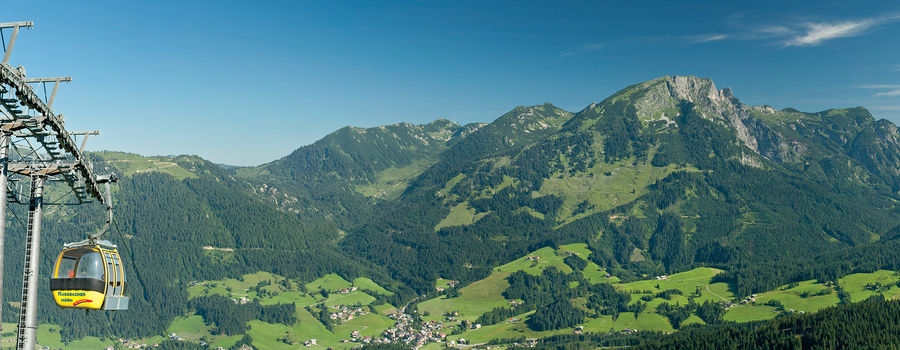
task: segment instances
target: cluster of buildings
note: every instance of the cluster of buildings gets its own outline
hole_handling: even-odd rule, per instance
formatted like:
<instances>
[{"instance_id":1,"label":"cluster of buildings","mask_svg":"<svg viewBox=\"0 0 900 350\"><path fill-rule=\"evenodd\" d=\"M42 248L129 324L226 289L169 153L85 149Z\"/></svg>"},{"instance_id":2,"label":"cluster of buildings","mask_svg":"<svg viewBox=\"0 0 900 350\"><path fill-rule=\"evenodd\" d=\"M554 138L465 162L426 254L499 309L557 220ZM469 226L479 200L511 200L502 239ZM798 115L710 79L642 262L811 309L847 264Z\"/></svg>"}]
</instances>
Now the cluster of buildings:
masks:
<instances>
[{"instance_id":1,"label":"cluster of buildings","mask_svg":"<svg viewBox=\"0 0 900 350\"><path fill-rule=\"evenodd\" d=\"M358 287L356 286L352 286L352 287L340 289L338 292L340 294L347 294L358 290Z\"/></svg>"},{"instance_id":2,"label":"cluster of buildings","mask_svg":"<svg viewBox=\"0 0 900 350\"><path fill-rule=\"evenodd\" d=\"M740 302L742 304L750 304L756 302L757 298L757 295L755 294L751 294L751 295L747 297Z\"/></svg>"},{"instance_id":3,"label":"cluster of buildings","mask_svg":"<svg viewBox=\"0 0 900 350\"><path fill-rule=\"evenodd\" d=\"M391 328L382 333L384 341L388 343L402 343L419 347L431 342L442 342L446 338L447 334L444 330L444 323L439 321L430 321L421 323L421 327L417 329L413 327L412 316L404 313L398 313L396 317L398 322Z\"/></svg>"},{"instance_id":4,"label":"cluster of buildings","mask_svg":"<svg viewBox=\"0 0 900 350\"><path fill-rule=\"evenodd\" d=\"M450 289L454 288L459 285L460 282L455 280L448 280L447 283L447 288L441 287L436 287L436 291L438 292L442 292L446 290L446 289Z\"/></svg>"},{"instance_id":5,"label":"cluster of buildings","mask_svg":"<svg viewBox=\"0 0 900 350\"><path fill-rule=\"evenodd\" d=\"M109 346L104 349L112 350L124 348L129 349L143 349L151 347L157 347L160 345L157 343L150 345L142 343L138 343L130 339L122 338L118 339L120 346Z\"/></svg>"},{"instance_id":6,"label":"cluster of buildings","mask_svg":"<svg viewBox=\"0 0 900 350\"><path fill-rule=\"evenodd\" d=\"M366 314L368 313L360 307L350 307L343 305L337 305L333 307L336 311L330 313L330 319L335 321L344 322Z\"/></svg>"}]
</instances>

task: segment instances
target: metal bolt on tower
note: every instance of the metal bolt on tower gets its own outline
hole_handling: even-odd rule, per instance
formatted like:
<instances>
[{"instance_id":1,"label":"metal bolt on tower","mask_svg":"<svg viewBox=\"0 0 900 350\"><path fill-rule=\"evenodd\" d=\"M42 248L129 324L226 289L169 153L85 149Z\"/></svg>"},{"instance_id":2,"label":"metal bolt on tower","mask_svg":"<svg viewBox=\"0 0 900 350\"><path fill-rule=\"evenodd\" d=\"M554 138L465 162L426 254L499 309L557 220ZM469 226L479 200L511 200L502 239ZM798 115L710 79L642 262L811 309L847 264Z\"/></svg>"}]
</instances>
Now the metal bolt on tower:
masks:
<instances>
[{"instance_id":1,"label":"metal bolt on tower","mask_svg":"<svg viewBox=\"0 0 900 350\"><path fill-rule=\"evenodd\" d=\"M3 59L0 63L0 287L3 282L3 256L7 202L25 204L24 191L18 178L9 178L8 175L19 175L30 180L28 225L26 235L25 258L21 306L16 349L34 349L36 345L37 313L40 298L38 293L41 219L44 202L44 185L46 181L64 182L70 191L66 196L70 201L62 204L81 204L95 200L109 207L108 199L102 195L100 183L109 178L95 176L91 163L86 159L83 152L84 143L89 135L97 135L97 131L76 133L65 130L63 115L54 113L51 108L61 83L72 81L69 77L53 78L26 78L24 66L13 68L9 62L20 28L32 28L33 22L0 23L0 34L3 38ZM51 96L43 100L36 92L39 86L43 87L46 96L46 83L54 83ZM83 136L81 148L76 142L76 136ZM3 288L0 288L0 304L4 303ZM5 33L11 30L11 34L7 43Z\"/></svg>"}]
</instances>

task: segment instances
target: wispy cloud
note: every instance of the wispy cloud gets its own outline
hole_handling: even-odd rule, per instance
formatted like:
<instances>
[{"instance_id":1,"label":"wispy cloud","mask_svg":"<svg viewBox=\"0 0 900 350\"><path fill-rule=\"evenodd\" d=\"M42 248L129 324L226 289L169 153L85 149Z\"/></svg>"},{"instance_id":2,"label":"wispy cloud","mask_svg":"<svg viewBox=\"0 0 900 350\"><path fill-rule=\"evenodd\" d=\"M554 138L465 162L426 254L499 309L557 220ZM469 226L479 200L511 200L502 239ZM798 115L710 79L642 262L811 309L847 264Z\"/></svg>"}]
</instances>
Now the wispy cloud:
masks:
<instances>
[{"instance_id":1,"label":"wispy cloud","mask_svg":"<svg viewBox=\"0 0 900 350\"><path fill-rule=\"evenodd\" d=\"M560 56L565 57L570 56L581 55L590 53L598 51L605 48L605 44L601 43L589 43L587 44L581 45L572 50L561 53Z\"/></svg>"},{"instance_id":2,"label":"wispy cloud","mask_svg":"<svg viewBox=\"0 0 900 350\"><path fill-rule=\"evenodd\" d=\"M866 34L877 27L900 20L900 15L891 15L849 20L821 21L793 21L784 23L760 26L743 22L742 17L730 18L725 24L736 29L732 32L708 33L707 34L682 36L681 38L691 44L730 40L764 40L776 45L787 47L792 46L798 47L819 45L834 39L852 37ZM900 72L900 64L896 70Z\"/></svg>"},{"instance_id":3,"label":"wispy cloud","mask_svg":"<svg viewBox=\"0 0 900 350\"><path fill-rule=\"evenodd\" d=\"M724 40L729 38L729 34L725 34L717 33L719 34L712 33L708 34L685 36L684 38L688 40L693 43L704 43Z\"/></svg>"},{"instance_id":4,"label":"wispy cloud","mask_svg":"<svg viewBox=\"0 0 900 350\"><path fill-rule=\"evenodd\" d=\"M859 86L859 88L866 89L886 90L887 91L882 91L873 95L878 97L891 96L900 96L900 84L872 84L870 85L865 85Z\"/></svg>"},{"instance_id":5,"label":"wispy cloud","mask_svg":"<svg viewBox=\"0 0 900 350\"><path fill-rule=\"evenodd\" d=\"M864 19L866 20L836 22L828 23L824 22L818 23L805 23L806 30L803 34L792 37L784 43L787 46L815 46L832 39L857 36L863 33L867 30L886 21L883 19Z\"/></svg>"},{"instance_id":6,"label":"wispy cloud","mask_svg":"<svg viewBox=\"0 0 900 350\"><path fill-rule=\"evenodd\" d=\"M771 26L765 26L752 29L747 35L748 38L763 39L777 37L782 37L792 35L798 31L785 26L773 25Z\"/></svg>"}]
</instances>

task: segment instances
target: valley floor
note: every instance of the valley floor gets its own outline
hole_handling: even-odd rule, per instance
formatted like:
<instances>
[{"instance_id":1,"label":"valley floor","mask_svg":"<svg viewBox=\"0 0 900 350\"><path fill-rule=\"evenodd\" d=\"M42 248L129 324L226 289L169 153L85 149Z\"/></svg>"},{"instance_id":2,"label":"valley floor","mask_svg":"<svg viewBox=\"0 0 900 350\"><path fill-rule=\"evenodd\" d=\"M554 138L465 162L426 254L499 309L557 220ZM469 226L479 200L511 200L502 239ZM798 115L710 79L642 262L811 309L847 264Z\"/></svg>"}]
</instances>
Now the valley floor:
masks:
<instances>
[{"instance_id":1,"label":"valley floor","mask_svg":"<svg viewBox=\"0 0 900 350\"><path fill-rule=\"evenodd\" d=\"M191 282L188 291L191 299L217 295L226 297L238 305L257 302L261 305L294 304L296 320L289 324L271 323L255 320L248 321L246 334L252 337L252 344L261 349L295 349L299 347L347 349L366 343L401 343L433 349L448 346L467 347L494 342L517 342L559 334L652 331L672 332L687 325L705 322L694 312L676 326L656 309L662 304L683 306L689 303L714 302L724 309L723 320L741 322L771 319L783 314L814 312L841 303L841 294L846 302L858 302L877 294L889 299L900 299L900 273L884 270L845 276L833 284L823 284L813 280L794 283L737 301L726 283L712 283L713 277L722 270L702 267L668 276L659 276L629 283L623 283L586 258L590 253L585 244L569 244L556 249L545 247L497 268L486 278L464 286L457 286L457 281L438 279L435 285L436 297L416 302L415 309L388 304L383 300L392 293L370 279L361 277L349 281L333 273L305 284L265 272L245 275L238 279ZM474 323L484 314L496 308L511 308L522 300L507 300L502 293L511 286L507 279L514 272L520 271L537 276L551 266L569 275L574 270L562 260L571 254L587 261L581 272L588 284L611 283L617 290L631 292L630 304L645 303L646 307L640 313L622 312L617 316L589 313L583 322L572 327L543 331L532 330L526 323L535 311L524 312L492 325ZM245 336L217 334L217 328L198 314L191 313L175 319L168 328L168 335L130 341L130 345L152 345L168 338L207 345L211 348L230 348ZM113 345L110 340L87 338L65 344L60 341L59 325L41 325L38 340L39 344L52 348L79 349L95 349ZM2 347L11 346L15 324L4 324ZM573 305L586 310L586 297L571 299Z\"/></svg>"}]
</instances>

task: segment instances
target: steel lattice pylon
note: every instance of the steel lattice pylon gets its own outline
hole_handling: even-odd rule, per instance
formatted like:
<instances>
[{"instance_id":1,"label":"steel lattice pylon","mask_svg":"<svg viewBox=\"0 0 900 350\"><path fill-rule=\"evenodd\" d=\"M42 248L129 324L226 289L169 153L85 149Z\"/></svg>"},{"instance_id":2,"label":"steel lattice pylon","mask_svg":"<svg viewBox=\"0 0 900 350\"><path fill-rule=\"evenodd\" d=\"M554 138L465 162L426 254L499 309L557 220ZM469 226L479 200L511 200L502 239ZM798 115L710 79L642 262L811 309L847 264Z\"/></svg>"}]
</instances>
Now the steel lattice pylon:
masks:
<instances>
[{"instance_id":1,"label":"steel lattice pylon","mask_svg":"<svg viewBox=\"0 0 900 350\"><path fill-rule=\"evenodd\" d=\"M7 43L5 35L3 42L4 55L0 67L0 198L7 198L0 201L0 287L3 280L3 256L5 229L6 201L29 205L23 290L16 349L34 349L36 342L37 285L39 274L41 212L44 205L43 184L47 181L63 181L71 191L64 199L72 198L67 204L80 204L96 200L111 210L109 199L103 196L100 185L115 180L114 176L96 176L93 172L92 165L85 157L83 150L86 139L91 135L98 135L97 131L76 133L65 130L63 115L54 113L51 107L61 82L69 82L72 78L27 78L25 69L21 66L14 68L8 63L20 29L33 27L33 22L0 23L0 35L5 30L12 30ZM23 182L18 178L8 178L9 173L30 179L29 194L26 200ZM44 88L46 102L37 95L38 88L29 84L36 84ZM46 83L53 83L52 95L46 97ZM82 136L82 144L78 146L76 136ZM0 303L4 297L0 288Z\"/></svg>"}]
</instances>

